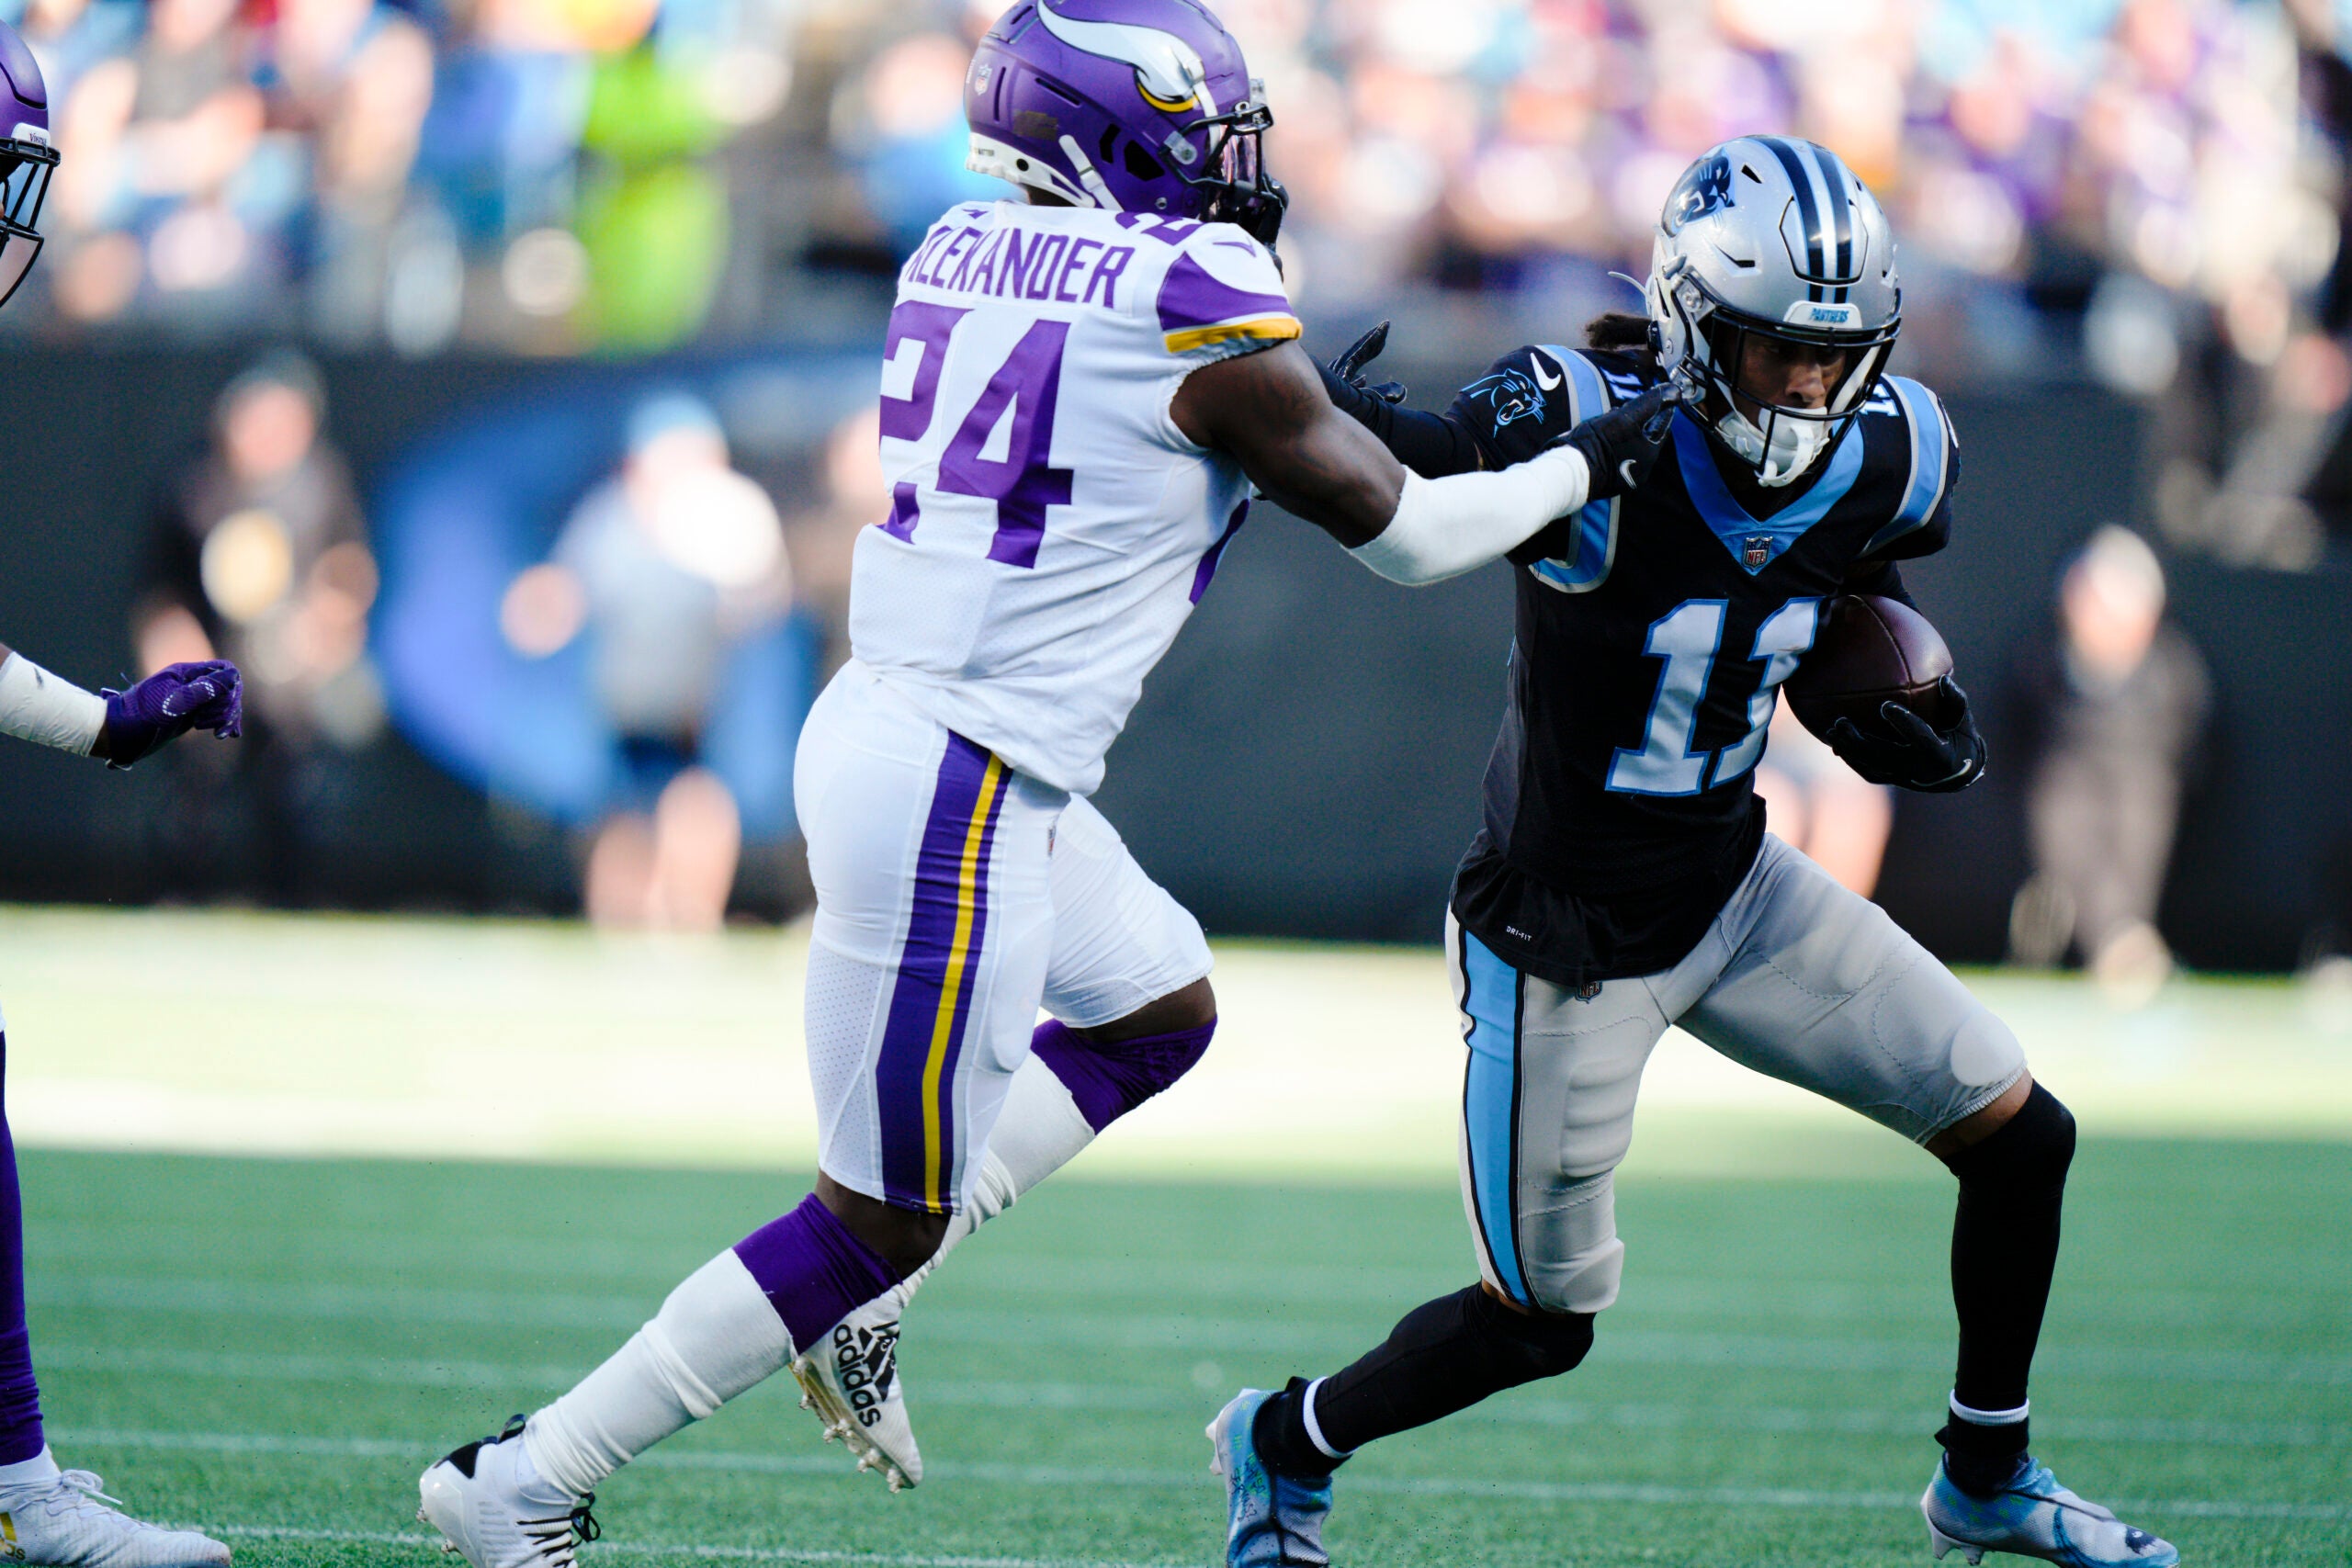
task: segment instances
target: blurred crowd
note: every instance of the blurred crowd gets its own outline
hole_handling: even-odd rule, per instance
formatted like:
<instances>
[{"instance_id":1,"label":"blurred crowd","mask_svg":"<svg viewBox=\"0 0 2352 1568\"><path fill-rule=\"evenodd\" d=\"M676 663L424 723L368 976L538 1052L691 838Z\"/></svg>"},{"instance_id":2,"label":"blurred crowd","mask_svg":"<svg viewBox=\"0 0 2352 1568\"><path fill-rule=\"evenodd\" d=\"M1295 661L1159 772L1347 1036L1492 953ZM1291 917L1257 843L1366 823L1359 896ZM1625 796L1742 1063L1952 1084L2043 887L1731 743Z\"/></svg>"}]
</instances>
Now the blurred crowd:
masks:
<instances>
[{"instance_id":1,"label":"blurred crowd","mask_svg":"<svg viewBox=\"0 0 2352 1568\"><path fill-rule=\"evenodd\" d=\"M1295 197L1285 251L1309 299L1377 301L1418 282L1503 296L1600 290L1610 268L1640 269L1660 196L1695 152L1743 130L1789 129L1829 143L1891 200L1907 255L1916 301L1957 300L1915 322L2021 354L2036 304L2094 307L2093 355L2110 376L2140 388L2160 381L2185 346L2142 332L2151 293L2209 306L2228 345L2259 364L2281 355L2335 263L2340 130L2329 91L2337 23L2330 0L1227 0L1218 12L1243 39L1278 111L1271 160ZM707 331L764 326L763 286L798 267L888 268L946 203L986 186L964 172L958 79L998 0L17 0L10 6L49 75L64 158L53 217L62 232L46 309L58 322L206 326L294 312L328 336L427 351L466 338L537 346L661 346Z\"/></svg>"},{"instance_id":2,"label":"blurred crowd","mask_svg":"<svg viewBox=\"0 0 2352 1568\"><path fill-rule=\"evenodd\" d=\"M1403 354L1455 341L1469 317L1549 331L1630 298L1611 272L1641 273L1661 193L1695 152L1742 130L1791 130L1831 144L1888 199L1904 243L1909 362L1939 378L2095 376L2162 406L2161 523L2168 541L2267 566L2305 566L2352 520L2352 457L2334 447L2352 367L2337 340L2352 319L2341 231L2352 77L2335 0L1229 0L1216 8L1246 44L1278 114L1269 157L1295 197L1283 246L1293 290L1317 321L1396 316ZM51 258L0 328L70 341L294 333L332 350L649 353L693 343L861 338L873 331L897 261L945 205L993 188L965 170L958 81L1000 0L4 0L48 73L63 162L51 203Z\"/></svg>"}]
</instances>

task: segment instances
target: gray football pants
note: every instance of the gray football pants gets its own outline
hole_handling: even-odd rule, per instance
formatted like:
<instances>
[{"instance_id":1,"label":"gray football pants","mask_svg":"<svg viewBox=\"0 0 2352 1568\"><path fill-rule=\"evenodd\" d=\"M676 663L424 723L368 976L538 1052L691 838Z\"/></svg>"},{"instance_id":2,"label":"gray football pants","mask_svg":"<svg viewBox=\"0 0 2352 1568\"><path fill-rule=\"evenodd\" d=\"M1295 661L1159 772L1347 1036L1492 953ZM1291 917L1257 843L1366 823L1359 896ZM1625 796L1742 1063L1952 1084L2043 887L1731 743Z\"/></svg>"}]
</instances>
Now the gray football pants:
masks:
<instances>
[{"instance_id":1,"label":"gray football pants","mask_svg":"<svg viewBox=\"0 0 2352 1568\"><path fill-rule=\"evenodd\" d=\"M1656 1042L1675 1023L1736 1063L1828 1098L1921 1143L1998 1098L2026 1069L2017 1037L1877 906L1844 888L1800 852L1767 834L1757 861L1692 952L1668 971L1604 983L1589 998L1515 969L1448 917L1448 952L1469 1050L1460 1140L1462 1186L1485 1280L1519 1303L1549 1310L1596 1313L1616 1300L1624 1254L1613 1221L1612 1172L1628 1150L1640 1077Z\"/></svg>"}]
</instances>

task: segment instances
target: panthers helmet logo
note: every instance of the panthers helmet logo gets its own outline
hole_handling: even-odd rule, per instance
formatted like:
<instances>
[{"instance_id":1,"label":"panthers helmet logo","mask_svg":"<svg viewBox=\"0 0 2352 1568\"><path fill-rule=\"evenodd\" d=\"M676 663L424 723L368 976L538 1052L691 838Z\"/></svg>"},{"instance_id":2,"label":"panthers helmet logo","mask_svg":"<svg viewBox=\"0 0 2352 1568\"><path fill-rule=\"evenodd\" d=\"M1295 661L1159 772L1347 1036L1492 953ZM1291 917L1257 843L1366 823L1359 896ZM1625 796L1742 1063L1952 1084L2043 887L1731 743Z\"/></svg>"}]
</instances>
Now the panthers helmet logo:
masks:
<instances>
[{"instance_id":1,"label":"panthers helmet logo","mask_svg":"<svg viewBox=\"0 0 2352 1568\"><path fill-rule=\"evenodd\" d=\"M1671 236L1690 221L1733 204L1731 170L1728 159L1718 152L1693 164L1666 201L1661 221L1666 233Z\"/></svg>"}]
</instances>

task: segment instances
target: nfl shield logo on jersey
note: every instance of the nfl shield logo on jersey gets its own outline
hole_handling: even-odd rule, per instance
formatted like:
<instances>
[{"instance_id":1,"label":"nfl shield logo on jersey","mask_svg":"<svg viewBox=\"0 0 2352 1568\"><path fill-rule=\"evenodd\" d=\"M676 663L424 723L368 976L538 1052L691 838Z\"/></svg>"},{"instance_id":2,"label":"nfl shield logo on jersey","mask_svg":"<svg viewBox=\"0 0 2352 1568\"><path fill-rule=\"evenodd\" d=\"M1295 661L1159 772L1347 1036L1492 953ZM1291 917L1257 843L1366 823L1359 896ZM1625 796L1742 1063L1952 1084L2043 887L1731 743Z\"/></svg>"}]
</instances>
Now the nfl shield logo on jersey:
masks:
<instances>
[{"instance_id":1,"label":"nfl shield logo on jersey","mask_svg":"<svg viewBox=\"0 0 2352 1568\"><path fill-rule=\"evenodd\" d=\"M1769 535L1749 535L1744 538L1743 563L1746 569L1752 572L1759 570L1770 563L1772 557L1772 537Z\"/></svg>"}]
</instances>

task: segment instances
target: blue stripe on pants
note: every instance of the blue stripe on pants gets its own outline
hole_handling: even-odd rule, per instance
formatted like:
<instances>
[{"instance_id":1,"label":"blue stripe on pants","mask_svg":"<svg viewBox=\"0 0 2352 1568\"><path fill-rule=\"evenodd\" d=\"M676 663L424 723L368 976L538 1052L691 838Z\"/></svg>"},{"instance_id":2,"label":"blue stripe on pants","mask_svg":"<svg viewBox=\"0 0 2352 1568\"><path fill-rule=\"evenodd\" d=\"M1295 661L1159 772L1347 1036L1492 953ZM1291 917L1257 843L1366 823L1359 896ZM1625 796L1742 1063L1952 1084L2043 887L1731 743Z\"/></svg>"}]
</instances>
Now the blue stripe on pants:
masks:
<instances>
[{"instance_id":1,"label":"blue stripe on pants","mask_svg":"<svg viewBox=\"0 0 2352 1568\"><path fill-rule=\"evenodd\" d=\"M1521 976L1468 931L1462 931L1461 967L1465 984L1462 1008L1471 1021L1464 1103L1464 1118L1476 1222L1483 1244L1498 1281L1515 1301L1533 1305L1521 1271L1515 1231L1516 1129L1518 1106L1518 1048Z\"/></svg>"}]
</instances>

